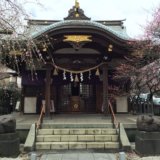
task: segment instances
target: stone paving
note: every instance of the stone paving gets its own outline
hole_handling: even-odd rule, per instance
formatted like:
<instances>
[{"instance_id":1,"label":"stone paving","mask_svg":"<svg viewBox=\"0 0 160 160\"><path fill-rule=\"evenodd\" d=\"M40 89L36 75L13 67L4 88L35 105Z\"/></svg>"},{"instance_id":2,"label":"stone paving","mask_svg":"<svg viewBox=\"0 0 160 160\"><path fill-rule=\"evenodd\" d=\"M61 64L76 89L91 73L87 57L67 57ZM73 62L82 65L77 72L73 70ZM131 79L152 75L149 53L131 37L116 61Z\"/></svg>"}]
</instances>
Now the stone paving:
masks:
<instances>
[{"instance_id":1,"label":"stone paving","mask_svg":"<svg viewBox=\"0 0 160 160\"><path fill-rule=\"evenodd\" d=\"M116 160L116 156L114 154L98 153L68 153L64 154L47 154L41 155L43 156L39 159L42 160Z\"/></svg>"},{"instance_id":2,"label":"stone paving","mask_svg":"<svg viewBox=\"0 0 160 160\"><path fill-rule=\"evenodd\" d=\"M68 153L55 153L49 152L51 153L36 153L37 157L36 160L119 160L119 153L91 153L87 152L83 153L84 152ZM160 156L156 156L142 157L141 158L137 155L134 153L126 153L126 159L124 160L160 160ZM15 158L0 158L0 160L31 160L31 153L27 154L21 154L19 157Z\"/></svg>"}]
</instances>

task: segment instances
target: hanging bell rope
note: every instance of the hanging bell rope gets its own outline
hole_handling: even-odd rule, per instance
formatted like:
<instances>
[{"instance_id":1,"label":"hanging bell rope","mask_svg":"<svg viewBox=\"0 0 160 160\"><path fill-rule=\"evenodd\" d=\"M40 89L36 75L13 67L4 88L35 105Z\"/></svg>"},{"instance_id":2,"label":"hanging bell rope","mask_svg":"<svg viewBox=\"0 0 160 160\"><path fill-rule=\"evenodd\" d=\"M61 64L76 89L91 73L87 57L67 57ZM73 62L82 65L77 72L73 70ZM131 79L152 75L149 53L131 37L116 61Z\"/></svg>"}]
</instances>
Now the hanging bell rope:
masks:
<instances>
[{"instance_id":1,"label":"hanging bell rope","mask_svg":"<svg viewBox=\"0 0 160 160\"><path fill-rule=\"evenodd\" d=\"M52 65L59 70L60 70L71 73L76 74L78 74L91 71L92 70L94 70L98 68L104 64L105 63L101 63L93 67L86 69L82 70L78 70L78 71L66 69L62 67L58 66L54 64Z\"/></svg>"}]
</instances>

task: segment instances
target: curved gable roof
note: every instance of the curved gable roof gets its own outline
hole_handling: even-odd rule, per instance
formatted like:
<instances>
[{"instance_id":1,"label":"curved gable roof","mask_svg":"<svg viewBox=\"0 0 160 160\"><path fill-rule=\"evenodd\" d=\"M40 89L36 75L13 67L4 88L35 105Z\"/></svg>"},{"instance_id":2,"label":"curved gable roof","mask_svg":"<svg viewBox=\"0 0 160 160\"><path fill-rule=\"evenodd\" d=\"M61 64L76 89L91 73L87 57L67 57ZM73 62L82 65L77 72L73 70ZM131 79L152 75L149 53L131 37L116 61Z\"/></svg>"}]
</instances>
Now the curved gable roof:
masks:
<instances>
[{"instance_id":1,"label":"curved gable roof","mask_svg":"<svg viewBox=\"0 0 160 160\"><path fill-rule=\"evenodd\" d=\"M124 31L120 30L115 30L111 27L107 26L97 22L88 20L66 20L58 22L57 22L45 27L38 31L33 33L31 33L31 37L34 38L36 38L45 33L51 30L55 30L61 27L69 26L73 26L77 25L82 26L87 26L97 28L99 30L103 30L105 32L109 32L118 38L122 39L123 40L131 40L131 39L127 34L125 31L124 29Z\"/></svg>"}]
</instances>

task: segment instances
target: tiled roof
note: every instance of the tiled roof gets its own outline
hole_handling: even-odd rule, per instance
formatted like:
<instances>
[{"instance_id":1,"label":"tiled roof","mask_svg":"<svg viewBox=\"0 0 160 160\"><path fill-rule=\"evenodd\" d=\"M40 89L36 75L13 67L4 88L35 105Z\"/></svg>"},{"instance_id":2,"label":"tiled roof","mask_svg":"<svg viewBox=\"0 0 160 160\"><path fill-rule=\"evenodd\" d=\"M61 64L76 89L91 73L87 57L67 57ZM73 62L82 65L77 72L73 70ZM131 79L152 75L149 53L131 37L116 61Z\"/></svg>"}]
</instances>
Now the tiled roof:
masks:
<instances>
[{"instance_id":1,"label":"tiled roof","mask_svg":"<svg viewBox=\"0 0 160 160\"><path fill-rule=\"evenodd\" d=\"M63 26L70 26L68 25L72 26L76 25L83 26L92 26L103 30L111 33L121 39L126 40L131 40L131 39L127 34L125 28L124 29L120 29L120 27L118 28L117 26L117 28L113 26L107 26L97 22L88 20L66 20L58 22L57 22L50 25L42 26L36 26L39 27L34 30L36 31L30 30L31 37L34 38L35 38L46 32L50 30L54 30L55 28L55 30L60 27Z\"/></svg>"}]
</instances>

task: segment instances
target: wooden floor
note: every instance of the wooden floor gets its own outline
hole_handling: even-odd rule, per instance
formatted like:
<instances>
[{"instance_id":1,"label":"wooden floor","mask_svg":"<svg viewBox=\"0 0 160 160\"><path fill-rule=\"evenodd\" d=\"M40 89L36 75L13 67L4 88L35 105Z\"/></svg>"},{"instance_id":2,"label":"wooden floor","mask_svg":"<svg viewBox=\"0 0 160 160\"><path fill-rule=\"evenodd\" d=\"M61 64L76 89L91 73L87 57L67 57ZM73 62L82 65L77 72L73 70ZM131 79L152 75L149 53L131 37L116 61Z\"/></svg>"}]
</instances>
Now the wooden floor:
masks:
<instances>
[{"instance_id":1,"label":"wooden floor","mask_svg":"<svg viewBox=\"0 0 160 160\"><path fill-rule=\"evenodd\" d=\"M111 117L109 116L106 117L102 114L54 114L56 115L52 115L52 117L49 117L45 118L44 123L64 124L70 123L71 124L79 124L83 123L88 124L100 124L111 123ZM16 118L17 128L20 129L29 129L31 125L31 124L36 123L39 117L39 115L24 115L18 112L11 114ZM137 115L127 114L116 114L117 121L122 123L126 126L125 127L131 128L135 128L136 126L136 120L138 116Z\"/></svg>"}]
</instances>

